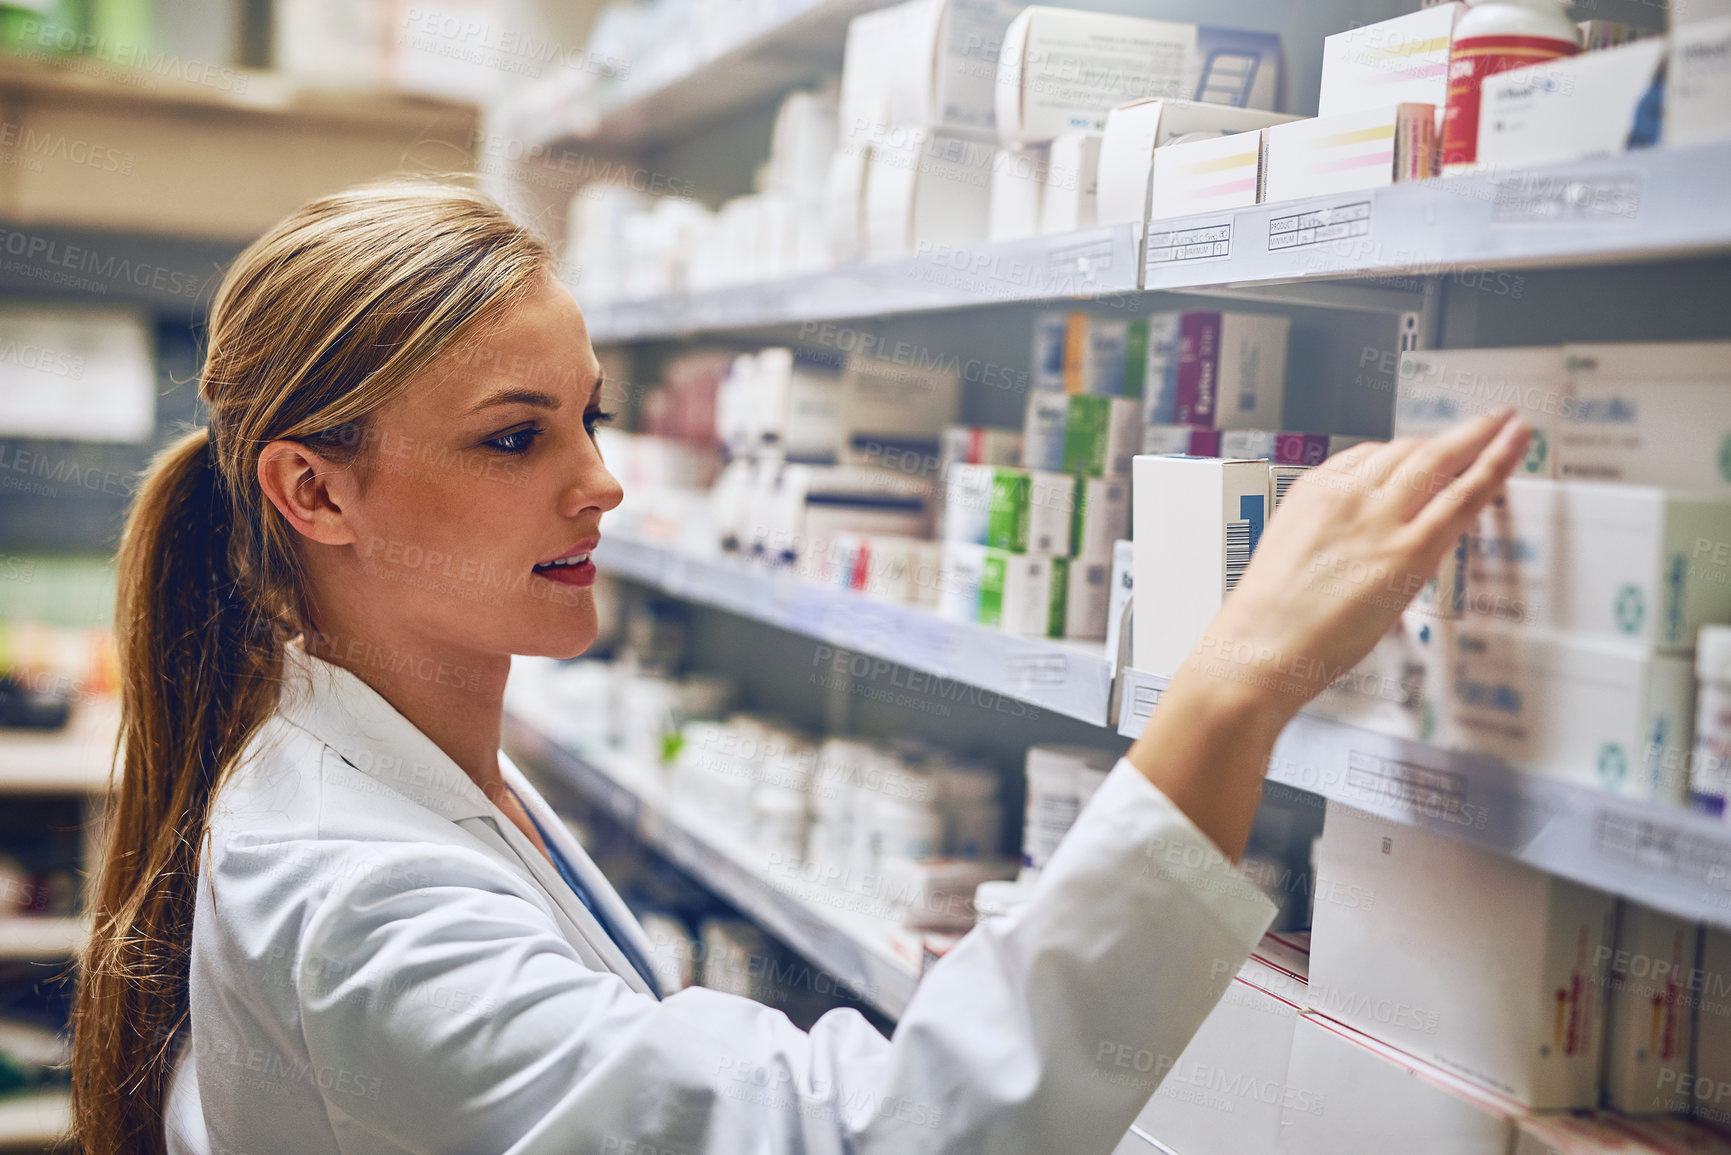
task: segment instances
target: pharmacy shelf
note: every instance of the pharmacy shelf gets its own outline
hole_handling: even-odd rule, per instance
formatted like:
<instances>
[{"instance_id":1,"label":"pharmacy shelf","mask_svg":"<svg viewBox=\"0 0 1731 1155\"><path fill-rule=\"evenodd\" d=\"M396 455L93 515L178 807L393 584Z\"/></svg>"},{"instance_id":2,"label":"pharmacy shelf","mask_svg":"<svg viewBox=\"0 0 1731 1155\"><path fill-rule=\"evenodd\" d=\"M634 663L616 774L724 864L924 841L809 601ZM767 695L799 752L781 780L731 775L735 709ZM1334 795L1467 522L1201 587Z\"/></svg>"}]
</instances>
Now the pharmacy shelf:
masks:
<instances>
[{"instance_id":1,"label":"pharmacy shelf","mask_svg":"<svg viewBox=\"0 0 1731 1155\"><path fill-rule=\"evenodd\" d=\"M578 747L573 735L558 736L557 714L524 701L534 696L514 693L505 715L504 745L510 755L531 770L572 788L756 923L884 1014L898 1017L911 998L921 971L923 935L896 927L861 910L850 895L764 869L764 855L748 847L727 845L706 831L679 818L652 773L614 752Z\"/></svg>"},{"instance_id":2,"label":"pharmacy shelf","mask_svg":"<svg viewBox=\"0 0 1731 1155\"><path fill-rule=\"evenodd\" d=\"M0 1151L41 1150L54 1144L69 1128L71 1121L71 1106L70 1091L60 1088L20 1092L0 1098Z\"/></svg>"},{"instance_id":3,"label":"pharmacy shelf","mask_svg":"<svg viewBox=\"0 0 1731 1155\"><path fill-rule=\"evenodd\" d=\"M119 701L107 698L79 701L65 730L49 732L20 729L0 729L0 794L106 794L110 787L110 775L119 727Z\"/></svg>"},{"instance_id":4,"label":"pharmacy shelf","mask_svg":"<svg viewBox=\"0 0 1731 1155\"><path fill-rule=\"evenodd\" d=\"M582 120L541 125L527 137L542 147L563 140L639 149L684 137L702 126L758 104L799 85L839 72L848 24L856 15L888 5L893 0L781 0L760 7L762 19L729 28L729 36L681 61L669 53L658 67L642 67L639 62L600 94L593 105L575 112Z\"/></svg>"},{"instance_id":5,"label":"pharmacy shelf","mask_svg":"<svg viewBox=\"0 0 1731 1155\"><path fill-rule=\"evenodd\" d=\"M1501 270L1630 263L1731 252L1731 216L1716 208L1731 180L1731 144L1688 149L1652 149L1584 162L1497 175L1471 175L1153 222L1144 248L1132 225L1103 226L1068 234L962 247L941 247L904 260L845 267L776 281L639 301L594 303L584 308L596 342L656 340L693 334L1018 302L1056 301L1149 291L1234 295L1292 304L1391 312L1421 307L1425 277L1487 277Z\"/></svg>"},{"instance_id":6,"label":"pharmacy shelf","mask_svg":"<svg viewBox=\"0 0 1731 1155\"><path fill-rule=\"evenodd\" d=\"M1454 177L1151 222L1148 228L1142 283L1144 290L1182 290L1442 275L1473 278L1496 270L1621 263L1706 255L1731 250L1731 215L1722 211L1723 191L1731 182L1731 144L1683 149L1646 149L1572 164Z\"/></svg>"},{"instance_id":7,"label":"pharmacy shelf","mask_svg":"<svg viewBox=\"0 0 1731 1155\"><path fill-rule=\"evenodd\" d=\"M1099 726L1108 725L1112 672L1100 642L1072 642L1015 636L992 628L942 619L929 610L877 600L856 592L819 584L790 573L768 571L727 558L696 558L666 545L610 533L595 554L599 569L647 585L676 598L712 606L811 638L843 650L903 666L927 676L906 690L993 706L980 692L1029 704Z\"/></svg>"},{"instance_id":8,"label":"pharmacy shelf","mask_svg":"<svg viewBox=\"0 0 1731 1155\"><path fill-rule=\"evenodd\" d=\"M1596 789L1524 773L1502 762L1429 746L1306 714L1289 724L1276 745L1267 778L1400 823L1414 825L1523 862L1533 867L1682 917L1731 928L1731 825L1677 807L1611 795ZM1127 669L1121 675L1120 734L1137 737L1156 706L1166 679Z\"/></svg>"},{"instance_id":9,"label":"pharmacy shelf","mask_svg":"<svg viewBox=\"0 0 1731 1155\"><path fill-rule=\"evenodd\" d=\"M22 962L70 961L81 951L88 936L88 924L77 918L15 916L0 919L0 962Z\"/></svg>"},{"instance_id":10,"label":"pharmacy shelf","mask_svg":"<svg viewBox=\"0 0 1731 1155\"><path fill-rule=\"evenodd\" d=\"M1137 291L1139 275L1139 249L1135 226L1120 223L1065 234L962 247L940 246L904 259L843 267L781 280L640 301L585 304L585 315L591 338L597 343L658 339L708 331L740 330L776 325L947 310L993 304L1061 300Z\"/></svg>"}]
</instances>

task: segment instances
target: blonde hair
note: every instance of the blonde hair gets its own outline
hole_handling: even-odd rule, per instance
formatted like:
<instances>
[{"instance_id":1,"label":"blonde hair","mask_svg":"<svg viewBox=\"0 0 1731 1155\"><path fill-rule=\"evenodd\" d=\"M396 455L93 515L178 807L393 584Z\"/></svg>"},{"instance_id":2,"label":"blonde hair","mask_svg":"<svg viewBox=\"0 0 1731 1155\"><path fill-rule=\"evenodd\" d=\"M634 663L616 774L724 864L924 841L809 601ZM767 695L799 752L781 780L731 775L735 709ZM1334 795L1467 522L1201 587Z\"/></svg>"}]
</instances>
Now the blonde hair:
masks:
<instances>
[{"instance_id":1,"label":"blonde hair","mask_svg":"<svg viewBox=\"0 0 1731 1155\"><path fill-rule=\"evenodd\" d=\"M72 1138L79 1150L100 1155L164 1151L163 1110L175 1039L188 1019L188 976L198 857L212 797L223 775L275 707L283 644L315 621L291 530L256 481L260 450L274 439L300 441L330 459L364 465L369 418L444 351L530 293L553 268L549 251L483 195L457 186L395 181L346 191L309 202L248 247L230 268L213 302L200 389L210 426L187 435L153 462L128 519L119 556L119 597L115 627L120 658L122 709L119 777L74 1007Z\"/></svg>"}]
</instances>

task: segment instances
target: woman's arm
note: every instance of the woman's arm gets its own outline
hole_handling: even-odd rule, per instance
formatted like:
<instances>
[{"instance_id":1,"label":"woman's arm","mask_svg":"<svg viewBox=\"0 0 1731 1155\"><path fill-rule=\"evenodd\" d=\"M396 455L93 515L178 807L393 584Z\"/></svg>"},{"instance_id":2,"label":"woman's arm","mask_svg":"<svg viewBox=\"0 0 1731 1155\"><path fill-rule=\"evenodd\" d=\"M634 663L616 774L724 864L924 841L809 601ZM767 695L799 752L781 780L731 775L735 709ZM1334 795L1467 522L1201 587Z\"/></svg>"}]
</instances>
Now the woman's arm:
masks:
<instances>
[{"instance_id":1,"label":"woman's arm","mask_svg":"<svg viewBox=\"0 0 1731 1155\"><path fill-rule=\"evenodd\" d=\"M1297 710L1370 651L1519 462L1531 434L1507 409L1435 438L1357 445L1311 471L1295 485L1258 545L1254 560L1182 669L1174 677L1128 759L1226 853L1235 859L1244 849L1261 794L1262 779L1276 738Z\"/></svg>"}]
</instances>

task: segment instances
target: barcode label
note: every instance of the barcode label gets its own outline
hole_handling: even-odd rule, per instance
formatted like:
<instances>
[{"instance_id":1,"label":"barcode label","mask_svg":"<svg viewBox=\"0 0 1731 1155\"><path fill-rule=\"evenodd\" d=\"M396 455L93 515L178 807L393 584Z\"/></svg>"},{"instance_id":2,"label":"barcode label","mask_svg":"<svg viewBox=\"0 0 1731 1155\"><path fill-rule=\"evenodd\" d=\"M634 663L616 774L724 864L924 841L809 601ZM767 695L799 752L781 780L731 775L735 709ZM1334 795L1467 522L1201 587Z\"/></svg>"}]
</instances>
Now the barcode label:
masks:
<instances>
[{"instance_id":1,"label":"barcode label","mask_svg":"<svg viewBox=\"0 0 1731 1155\"><path fill-rule=\"evenodd\" d=\"M1275 474L1273 507L1277 510L1292 486L1301 474L1296 471L1282 471Z\"/></svg>"},{"instance_id":2,"label":"barcode label","mask_svg":"<svg viewBox=\"0 0 1731 1155\"><path fill-rule=\"evenodd\" d=\"M1228 593L1235 589L1250 561L1255 542L1250 521L1245 520L1227 522L1225 537L1225 587Z\"/></svg>"}]
</instances>

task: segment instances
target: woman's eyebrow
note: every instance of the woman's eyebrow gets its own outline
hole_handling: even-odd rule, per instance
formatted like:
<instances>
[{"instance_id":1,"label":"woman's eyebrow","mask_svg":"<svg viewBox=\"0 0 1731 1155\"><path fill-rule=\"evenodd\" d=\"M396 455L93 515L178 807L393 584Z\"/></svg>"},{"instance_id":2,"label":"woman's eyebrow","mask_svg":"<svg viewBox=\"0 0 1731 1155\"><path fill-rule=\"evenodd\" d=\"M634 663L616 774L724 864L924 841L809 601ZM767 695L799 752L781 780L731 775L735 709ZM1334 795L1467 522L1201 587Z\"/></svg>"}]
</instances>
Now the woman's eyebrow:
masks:
<instances>
[{"instance_id":1,"label":"woman's eyebrow","mask_svg":"<svg viewBox=\"0 0 1731 1155\"><path fill-rule=\"evenodd\" d=\"M484 409L509 404L521 404L550 409L558 409L562 403L559 398L540 391L517 388L507 388L488 394L470 408L469 413L478 412Z\"/></svg>"}]
</instances>

